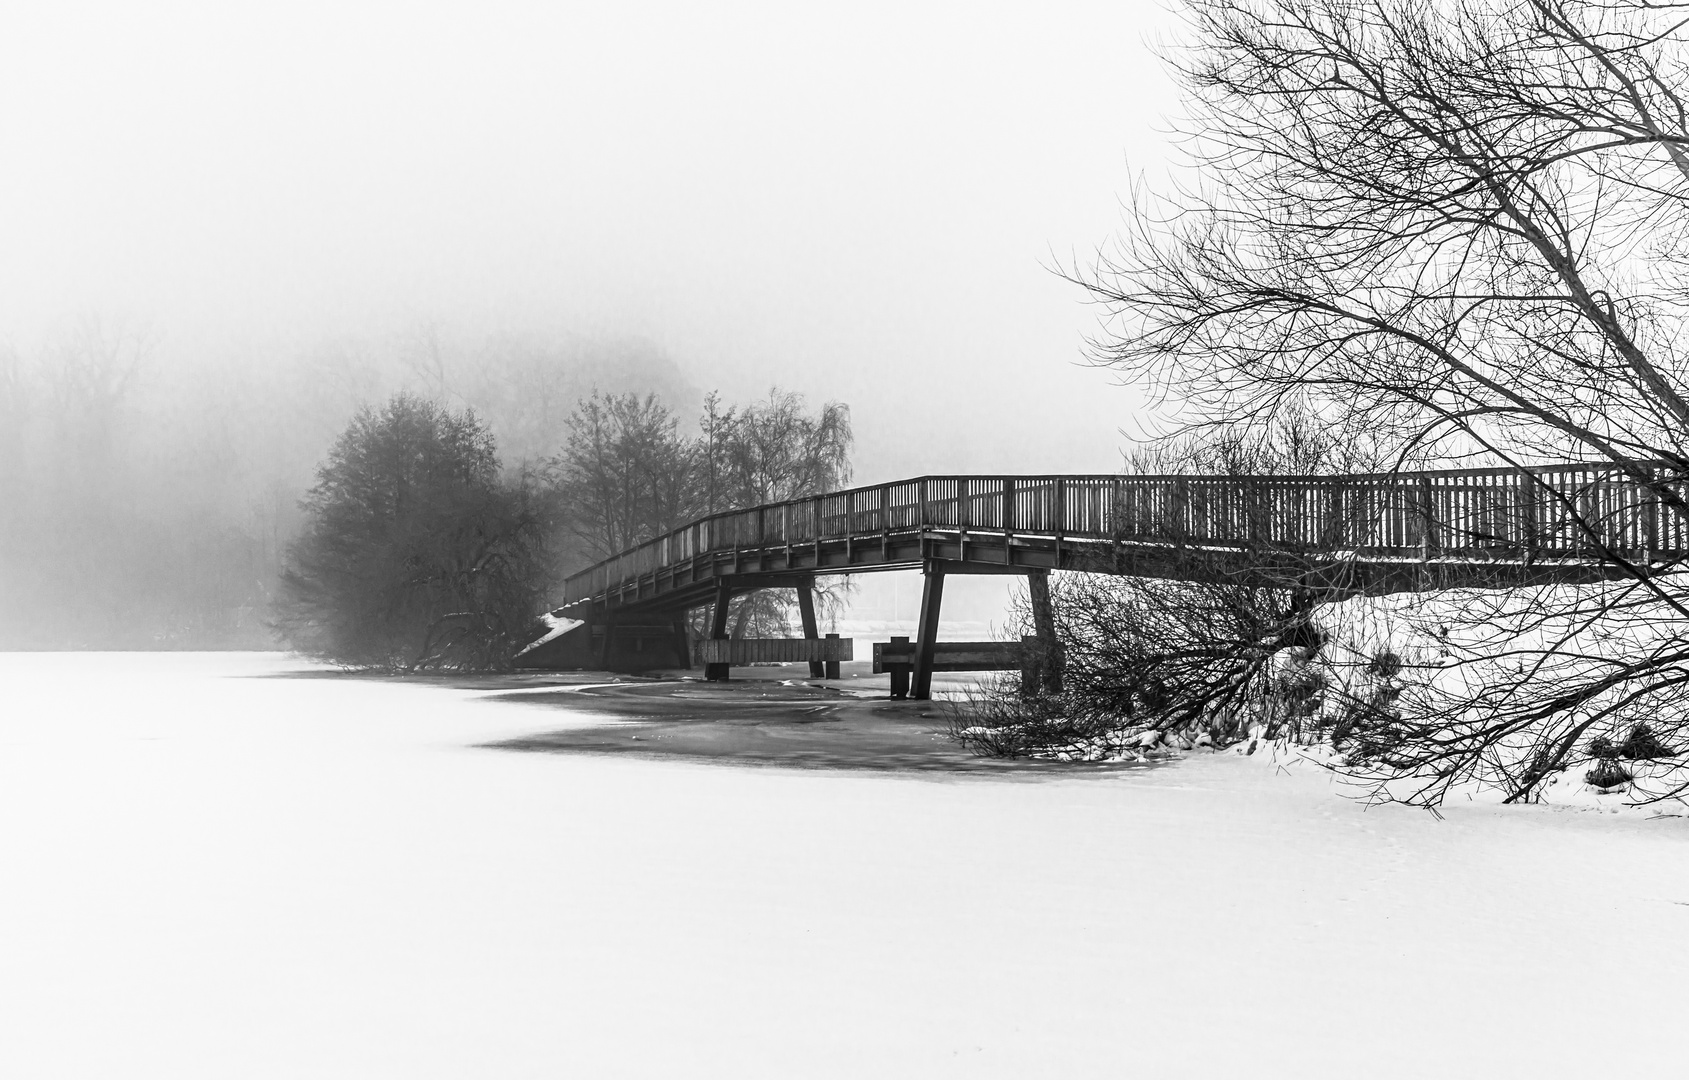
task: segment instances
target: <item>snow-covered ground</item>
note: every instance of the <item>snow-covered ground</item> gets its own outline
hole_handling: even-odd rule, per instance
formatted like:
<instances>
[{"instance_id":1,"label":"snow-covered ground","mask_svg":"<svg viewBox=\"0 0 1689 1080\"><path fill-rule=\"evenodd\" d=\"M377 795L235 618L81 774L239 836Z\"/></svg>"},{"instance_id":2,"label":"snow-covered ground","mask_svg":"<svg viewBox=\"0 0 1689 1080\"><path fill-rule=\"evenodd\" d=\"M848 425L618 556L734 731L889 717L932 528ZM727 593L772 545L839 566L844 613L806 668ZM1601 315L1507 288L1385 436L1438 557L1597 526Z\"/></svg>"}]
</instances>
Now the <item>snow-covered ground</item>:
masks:
<instances>
[{"instance_id":1,"label":"snow-covered ground","mask_svg":"<svg viewBox=\"0 0 1689 1080\"><path fill-rule=\"evenodd\" d=\"M1679 1075L1689 945L1689 819L1534 808L1450 805L1443 820L1399 807L1364 808L1341 798L1322 774L1232 755L1197 756L1166 767L1082 778L887 776L496 751L475 744L560 727L562 713L419 682L263 677L303 666L264 656L0 654L0 1077L396 1077L832 1076L1461 1077Z\"/></svg>"}]
</instances>

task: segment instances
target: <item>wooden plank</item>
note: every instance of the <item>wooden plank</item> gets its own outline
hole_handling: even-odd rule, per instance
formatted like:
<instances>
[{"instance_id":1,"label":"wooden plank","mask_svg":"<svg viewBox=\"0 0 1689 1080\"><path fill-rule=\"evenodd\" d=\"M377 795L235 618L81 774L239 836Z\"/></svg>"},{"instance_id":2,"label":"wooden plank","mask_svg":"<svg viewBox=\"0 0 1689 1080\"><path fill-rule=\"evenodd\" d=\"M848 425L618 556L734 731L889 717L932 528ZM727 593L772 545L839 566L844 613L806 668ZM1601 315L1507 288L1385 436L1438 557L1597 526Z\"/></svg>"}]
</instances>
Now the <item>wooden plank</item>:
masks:
<instances>
[{"instance_id":1,"label":"wooden plank","mask_svg":"<svg viewBox=\"0 0 1689 1080\"><path fill-rule=\"evenodd\" d=\"M813 664L834 663L853 660L853 640L830 635L825 638L810 639L798 638L764 639L712 639L700 643L700 652L704 663L737 666L759 663L796 663L805 662Z\"/></svg>"},{"instance_id":2,"label":"wooden plank","mask_svg":"<svg viewBox=\"0 0 1689 1080\"><path fill-rule=\"evenodd\" d=\"M933 644L932 671L946 671L1012 670L1020 668L1024 645L1019 641L987 641L983 642L937 642ZM873 644L873 674L909 672L916 662L917 645L905 639Z\"/></svg>"}]
</instances>

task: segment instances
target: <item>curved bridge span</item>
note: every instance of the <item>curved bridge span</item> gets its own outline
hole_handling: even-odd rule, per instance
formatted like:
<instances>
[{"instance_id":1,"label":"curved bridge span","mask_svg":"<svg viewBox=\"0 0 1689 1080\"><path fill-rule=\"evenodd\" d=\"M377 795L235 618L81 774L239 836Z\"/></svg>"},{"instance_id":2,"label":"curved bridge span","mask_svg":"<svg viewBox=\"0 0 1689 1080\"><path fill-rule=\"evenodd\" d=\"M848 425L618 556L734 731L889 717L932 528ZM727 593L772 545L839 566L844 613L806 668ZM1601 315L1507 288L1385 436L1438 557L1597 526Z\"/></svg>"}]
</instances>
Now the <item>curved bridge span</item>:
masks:
<instances>
[{"instance_id":1,"label":"curved bridge span","mask_svg":"<svg viewBox=\"0 0 1689 1080\"><path fill-rule=\"evenodd\" d=\"M920 656L929 658L944 574L1010 573L1033 577L1035 612L1046 573L1054 569L1192 580L1217 580L1305 588L1335 596L1388 593L1465 585L1491 588L1612 578L1689 553L1689 528L1683 514L1661 511L1662 498L1682 506L1685 484L1679 471L1660 464L1626 472L1612 465L1569 464L1538 467L1333 476L952 475L923 477L712 515L611 557L566 579L565 603L606 624L643 615L680 617L688 608L715 604L714 637L725 637L726 602L736 593L771 587L797 588L807 638L815 638L809 583L818 575L919 568L927 574L916 663L916 696L924 695Z\"/></svg>"}]
</instances>

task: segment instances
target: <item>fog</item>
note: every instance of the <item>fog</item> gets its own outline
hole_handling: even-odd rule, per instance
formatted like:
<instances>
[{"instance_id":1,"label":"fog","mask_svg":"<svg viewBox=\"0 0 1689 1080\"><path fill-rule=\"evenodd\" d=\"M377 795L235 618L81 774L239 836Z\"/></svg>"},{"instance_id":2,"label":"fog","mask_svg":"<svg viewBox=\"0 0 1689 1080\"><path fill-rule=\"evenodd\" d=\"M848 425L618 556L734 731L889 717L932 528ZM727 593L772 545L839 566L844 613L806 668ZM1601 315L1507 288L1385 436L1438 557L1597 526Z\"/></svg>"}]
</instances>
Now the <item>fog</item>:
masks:
<instances>
[{"instance_id":1,"label":"fog","mask_svg":"<svg viewBox=\"0 0 1689 1080\"><path fill-rule=\"evenodd\" d=\"M0 422L6 455L0 645L112 644L137 634L134 614L101 602L118 581L147 580L149 611L203 582L207 561L244 583L223 588L221 629L187 633L167 617L144 632L159 643L219 642L254 620L312 466L356 406L405 385L475 405L491 418L506 458L546 453L572 397L594 388L659 390L687 409L709 388L741 401L777 385L852 405L861 483L937 471L1110 471L1140 398L1080 361L1096 311L1050 270L1108 240L1133 175L1162 167L1175 90L1149 48L1171 25L1160 5L1141 2L1044 10L866 4L828 11L779 5L48 5L10 14L0 48Z\"/></svg>"}]
</instances>

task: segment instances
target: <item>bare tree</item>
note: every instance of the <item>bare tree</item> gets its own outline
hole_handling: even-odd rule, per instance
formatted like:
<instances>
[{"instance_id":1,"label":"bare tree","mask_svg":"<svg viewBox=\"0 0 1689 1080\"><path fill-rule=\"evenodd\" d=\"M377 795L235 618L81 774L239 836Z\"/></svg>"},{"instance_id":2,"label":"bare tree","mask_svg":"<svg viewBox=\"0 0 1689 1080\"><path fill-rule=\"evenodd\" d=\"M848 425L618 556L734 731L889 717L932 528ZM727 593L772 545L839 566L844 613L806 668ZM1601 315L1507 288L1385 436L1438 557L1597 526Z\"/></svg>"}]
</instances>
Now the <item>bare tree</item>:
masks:
<instances>
[{"instance_id":1,"label":"bare tree","mask_svg":"<svg viewBox=\"0 0 1689 1080\"><path fill-rule=\"evenodd\" d=\"M719 391L712 391L705 397L704 408L699 420L700 431L698 445L701 476L699 480L702 491L701 509L704 514L712 515L721 509L728 480L728 471L725 460L727 447L737 420L737 409L733 407L722 410Z\"/></svg>"},{"instance_id":2,"label":"bare tree","mask_svg":"<svg viewBox=\"0 0 1689 1080\"><path fill-rule=\"evenodd\" d=\"M1162 578L1085 573L1053 575L1049 583L1050 609L1066 668L1058 701L1046 701L1044 688L1021 685L1016 675L975 695L957 722L963 741L994 753L1073 753L1089 740L1154 731L1171 738L1206 735L1218 746L1236 740L1260 722L1268 736L1296 729L1303 717L1290 707L1312 699L1286 680L1287 658L1301 672L1327 642L1319 605L1345 594L1343 563L1274 538L1285 531L1262 519L1243 548L1219 563L1211 551L1183 547L1169 522ZM1247 480L1372 470L1367 439L1327 427L1306 411L1290 406L1267 428L1240 427L1139 445L1125 457L1127 473L1217 475ZM1021 635L1037 632L1029 596L1021 596L1015 612ZM1021 724L1025 730L1004 732L1003 724ZM1270 515L1274 508L1264 505L1251 512Z\"/></svg>"},{"instance_id":3,"label":"bare tree","mask_svg":"<svg viewBox=\"0 0 1689 1080\"><path fill-rule=\"evenodd\" d=\"M653 394L594 395L580 401L569 420L569 435L562 452L547 465L559 504L557 515L591 559L604 558L679 526L695 510L695 454L688 441L679 434L677 417Z\"/></svg>"},{"instance_id":4,"label":"bare tree","mask_svg":"<svg viewBox=\"0 0 1689 1080\"><path fill-rule=\"evenodd\" d=\"M1192 113L1182 128L1191 177L1165 194L1138 193L1122 240L1075 278L1105 307L1105 331L1094 341L1095 359L1160 392L1182 422L1197 427L1259 427L1292 405L1376 438L1393 458L1513 466L1569 459L1599 462L1648 489L1679 531L1689 516L1683 493L1689 477L1689 399L1684 384L1685 263L1689 261L1689 108L1684 37L1689 6L1642 0L1185 0L1191 38L1169 56L1191 93ZM1627 577L1617 584L1447 598L1424 609L1447 654L1357 762L1397 797L1433 803L1467 779L1502 785L1510 799L1530 798L1555 770L1588 754L1591 736L1620 742L1645 715L1680 749L1689 739L1689 603L1674 561L1634 562L1610 542L1602 522L1568 504L1592 556ZM1643 796L1679 793L1689 779L1668 769Z\"/></svg>"},{"instance_id":5,"label":"bare tree","mask_svg":"<svg viewBox=\"0 0 1689 1080\"><path fill-rule=\"evenodd\" d=\"M848 405L828 401L811 415L801 394L772 388L766 400L720 413L714 394L708 397L697 452L708 479L708 506L733 509L819 495L842 487L851 477L850 457L853 441ZM783 635L796 602L788 591L756 590L734 601L732 637ZM824 606L847 586L829 585L822 590Z\"/></svg>"},{"instance_id":6,"label":"bare tree","mask_svg":"<svg viewBox=\"0 0 1689 1080\"><path fill-rule=\"evenodd\" d=\"M773 388L766 400L718 415L712 402L705 415L708 469L728 508L748 507L826 493L842 487L851 477L850 454L854 442L848 405L828 401L811 415L801 394Z\"/></svg>"}]
</instances>

